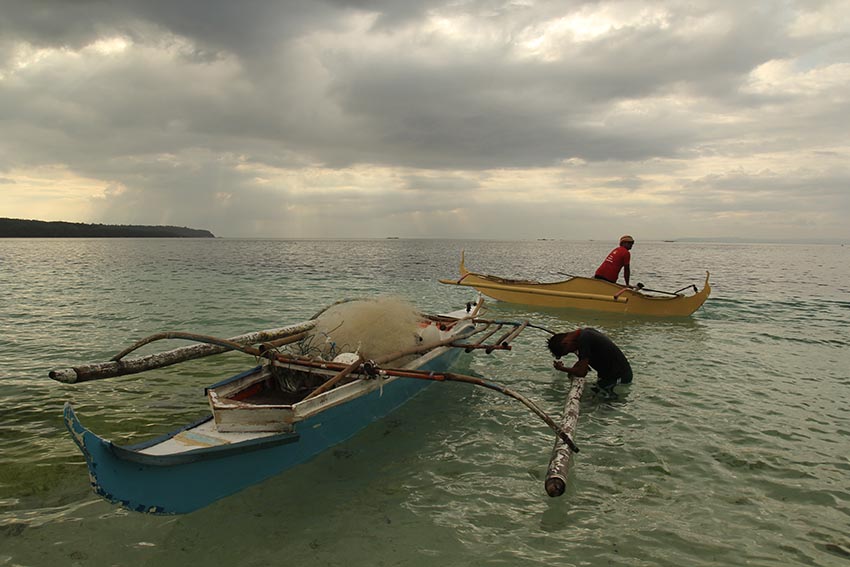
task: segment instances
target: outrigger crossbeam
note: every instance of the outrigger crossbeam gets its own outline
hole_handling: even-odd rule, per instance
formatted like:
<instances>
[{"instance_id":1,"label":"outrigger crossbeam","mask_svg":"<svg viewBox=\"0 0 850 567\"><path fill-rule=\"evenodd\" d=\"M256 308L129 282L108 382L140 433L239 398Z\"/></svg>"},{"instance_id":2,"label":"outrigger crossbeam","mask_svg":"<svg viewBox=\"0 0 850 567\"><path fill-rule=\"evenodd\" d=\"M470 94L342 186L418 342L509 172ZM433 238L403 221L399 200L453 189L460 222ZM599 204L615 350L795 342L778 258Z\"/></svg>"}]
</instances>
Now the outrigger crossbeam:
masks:
<instances>
[{"instance_id":1,"label":"outrigger crossbeam","mask_svg":"<svg viewBox=\"0 0 850 567\"><path fill-rule=\"evenodd\" d=\"M457 341L450 345L457 348L464 348L466 353L478 349L483 349L488 355L494 350L511 350L512 347L510 343L514 340L530 325L529 321L516 322L500 321L476 320L475 323L484 323L484 327L475 331L473 335L489 330L474 343L469 342L465 343ZM504 327L509 327L507 331L503 332L497 339L488 344L486 341L504 329Z\"/></svg>"}]
</instances>

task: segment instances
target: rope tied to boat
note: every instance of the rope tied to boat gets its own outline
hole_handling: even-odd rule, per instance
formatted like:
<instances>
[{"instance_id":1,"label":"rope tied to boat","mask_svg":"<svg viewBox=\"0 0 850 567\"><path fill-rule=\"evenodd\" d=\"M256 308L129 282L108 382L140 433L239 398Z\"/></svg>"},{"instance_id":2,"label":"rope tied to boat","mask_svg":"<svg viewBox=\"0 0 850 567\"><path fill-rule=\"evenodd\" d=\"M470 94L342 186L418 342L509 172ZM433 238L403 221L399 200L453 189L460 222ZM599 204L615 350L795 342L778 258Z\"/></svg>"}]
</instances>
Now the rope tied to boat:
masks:
<instances>
[{"instance_id":1,"label":"rope tied to boat","mask_svg":"<svg viewBox=\"0 0 850 567\"><path fill-rule=\"evenodd\" d=\"M374 360L369 360L364 362L361 366L361 368L366 377L371 379L378 378L382 371L378 365Z\"/></svg>"},{"instance_id":2,"label":"rope tied to boat","mask_svg":"<svg viewBox=\"0 0 850 567\"><path fill-rule=\"evenodd\" d=\"M376 361L370 359L370 360L364 362L360 365L360 369L365 379L372 380L378 380L379 384L379 396L383 396L383 386L387 372L380 368L380 367Z\"/></svg>"}]
</instances>

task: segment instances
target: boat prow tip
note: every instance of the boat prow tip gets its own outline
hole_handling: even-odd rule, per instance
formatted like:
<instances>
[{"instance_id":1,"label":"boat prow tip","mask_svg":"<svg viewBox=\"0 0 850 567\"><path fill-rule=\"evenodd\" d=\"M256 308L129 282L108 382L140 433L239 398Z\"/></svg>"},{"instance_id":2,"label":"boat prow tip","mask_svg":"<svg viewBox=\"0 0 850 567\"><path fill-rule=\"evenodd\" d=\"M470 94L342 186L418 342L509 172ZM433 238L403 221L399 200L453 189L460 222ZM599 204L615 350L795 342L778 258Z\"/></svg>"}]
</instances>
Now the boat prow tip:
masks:
<instances>
[{"instance_id":1,"label":"boat prow tip","mask_svg":"<svg viewBox=\"0 0 850 567\"><path fill-rule=\"evenodd\" d=\"M68 420L73 421L77 421L73 406L71 402L66 401L63 406L63 416L65 419L67 425Z\"/></svg>"},{"instance_id":2,"label":"boat prow tip","mask_svg":"<svg viewBox=\"0 0 850 567\"><path fill-rule=\"evenodd\" d=\"M63 419L65 426L72 438L88 461L90 460L91 456L86 445L86 434L90 433L86 427L82 425L75 413L73 406L70 402L65 402L63 409Z\"/></svg>"}]
</instances>

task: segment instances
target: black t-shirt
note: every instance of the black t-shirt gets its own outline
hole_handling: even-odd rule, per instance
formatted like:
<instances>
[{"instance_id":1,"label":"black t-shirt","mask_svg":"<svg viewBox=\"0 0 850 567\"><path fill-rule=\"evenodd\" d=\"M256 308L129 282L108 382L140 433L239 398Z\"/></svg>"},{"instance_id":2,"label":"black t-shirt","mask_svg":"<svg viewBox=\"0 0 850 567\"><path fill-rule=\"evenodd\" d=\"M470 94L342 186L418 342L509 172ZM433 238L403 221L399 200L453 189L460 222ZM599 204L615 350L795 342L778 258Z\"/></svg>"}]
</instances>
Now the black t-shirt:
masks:
<instances>
[{"instance_id":1,"label":"black t-shirt","mask_svg":"<svg viewBox=\"0 0 850 567\"><path fill-rule=\"evenodd\" d=\"M583 328L580 333L578 340L578 359L589 359L589 364L597 373L600 380L614 381L618 380L623 383L629 383L632 379L632 370L626 357L613 341L602 333L592 328Z\"/></svg>"}]
</instances>

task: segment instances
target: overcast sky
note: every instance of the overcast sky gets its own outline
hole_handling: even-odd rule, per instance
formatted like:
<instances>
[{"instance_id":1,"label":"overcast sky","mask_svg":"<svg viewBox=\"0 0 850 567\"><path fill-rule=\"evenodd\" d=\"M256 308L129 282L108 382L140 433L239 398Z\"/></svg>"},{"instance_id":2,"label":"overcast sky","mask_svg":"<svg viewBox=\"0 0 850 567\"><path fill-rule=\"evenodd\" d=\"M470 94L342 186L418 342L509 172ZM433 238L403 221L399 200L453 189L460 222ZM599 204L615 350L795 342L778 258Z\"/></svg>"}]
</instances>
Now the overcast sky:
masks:
<instances>
[{"instance_id":1,"label":"overcast sky","mask_svg":"<svg viewBox=\"0 0 850 567\"><path fill-rule=\"evenodd\" d=\"M615 239L624 232L644 240L686 237L803 238L850 239L850 3L846 0L738 0L590 1L231 0L175 1L0 0L0 217L120 224L165 224L205 228L222 237L399 237Z\"/></svg>"}]
</instances>

